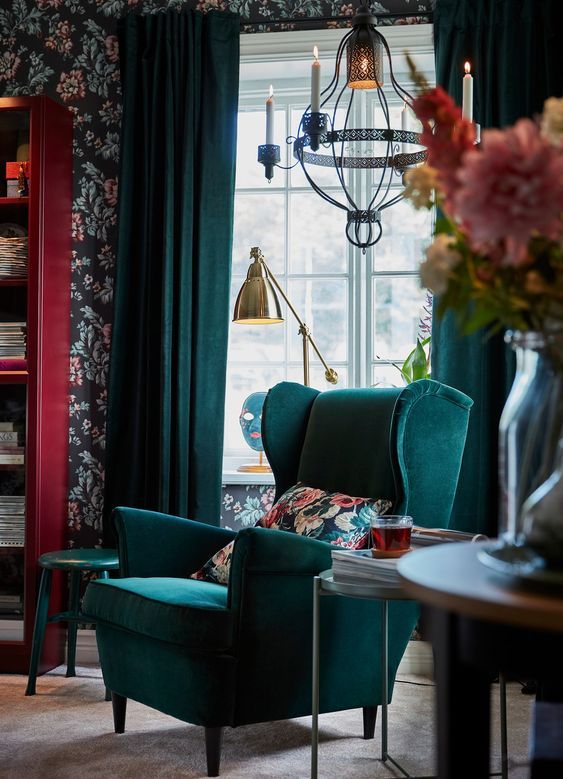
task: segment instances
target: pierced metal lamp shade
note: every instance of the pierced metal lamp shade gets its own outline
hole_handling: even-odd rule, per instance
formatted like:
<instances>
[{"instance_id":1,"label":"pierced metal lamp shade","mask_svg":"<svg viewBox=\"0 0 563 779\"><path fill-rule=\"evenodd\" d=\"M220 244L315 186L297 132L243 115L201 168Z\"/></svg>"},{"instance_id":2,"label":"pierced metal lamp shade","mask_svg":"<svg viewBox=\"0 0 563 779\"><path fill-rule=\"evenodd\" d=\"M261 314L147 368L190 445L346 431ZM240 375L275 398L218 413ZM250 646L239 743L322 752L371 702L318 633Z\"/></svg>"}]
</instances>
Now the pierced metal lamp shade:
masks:
<instances>
[{"instance_id":1,"label":"pierced metal lamp shade","mask_svg":"<svg viewBox=\"0 0 563 779\"><path fill-rule=\"evenodd\" d=\"M383 65L382 44L379 35L373 30L371 25L377 22L366 7L360 7L353 21L354 30L346 46L347 58L347 78L348 86L353 89L375 89L383 86Z\"/></svg>"},{"instance_id":2,"label":"pierced metal lamp shade","mask_svg":"<svg viewBox=\"0 0 563 779\"><path fill-rule=\"evenodd\" d=\"M282 314L279 300L266 268L262 262L255 260L250 266L245 280L238 294L233 313L233 322L243 324L269 324L280 323L284 321Z\"/></svg>"}]
</instances>

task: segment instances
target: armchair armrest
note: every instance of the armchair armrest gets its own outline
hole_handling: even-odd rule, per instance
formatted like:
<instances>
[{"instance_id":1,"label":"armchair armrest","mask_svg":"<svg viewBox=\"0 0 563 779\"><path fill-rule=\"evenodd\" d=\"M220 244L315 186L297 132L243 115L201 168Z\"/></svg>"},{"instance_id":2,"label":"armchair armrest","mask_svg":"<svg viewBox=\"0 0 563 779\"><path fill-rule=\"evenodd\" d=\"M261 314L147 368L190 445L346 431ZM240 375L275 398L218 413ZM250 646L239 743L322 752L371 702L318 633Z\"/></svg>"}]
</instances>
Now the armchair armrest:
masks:
<instances>
[{"instance_id":1,"label":"armchair armrest","mask_svg":"<svg viewBox=\"0 0 563 779\"><path fill-rule=\"evenodd\" d=\"M112 519L117 534L121 576L148 577L160 576L185 577L199 568L217 551L236 536L235 532L167 514L152 511L122 507L113 510Z\"/></svg>"},{"instance_id":2,"label":"armchair armrest","mask_svg":"<svg viewBox=\"0 0 563 779\"><path fill-rule=\"evenodd\" d=\"M303 577L308 579L322 571L332 567L331 547L328 543L292 533L264 528L247 528L239 531L234 547L231 565L230 594L230 601L235 608L239 605L246 578L257 576Z\"/></svg>"}]
</instances>

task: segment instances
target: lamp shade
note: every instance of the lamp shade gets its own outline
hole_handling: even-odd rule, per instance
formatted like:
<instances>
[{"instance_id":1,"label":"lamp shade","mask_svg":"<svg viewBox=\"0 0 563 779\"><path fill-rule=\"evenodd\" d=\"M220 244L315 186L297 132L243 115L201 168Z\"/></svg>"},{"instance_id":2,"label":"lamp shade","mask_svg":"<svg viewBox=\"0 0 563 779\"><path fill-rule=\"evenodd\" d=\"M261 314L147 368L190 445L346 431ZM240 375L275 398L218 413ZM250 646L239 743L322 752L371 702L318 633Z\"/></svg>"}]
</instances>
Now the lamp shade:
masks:
<instances>
[{"instance_id":1,"label":"lamp shade","mask_svg":"<svg viewBox=\"0 0 563 779\"><path fill-rule=\"evenodd\" d=\"M353 89L375 89L383 86L382 60L382 47L380 41L371 35L369 30L365 29L360 31L357 37L353 38L347 45L347 62L348 86Z\"/></svg>"},{"instance_id":2,"label":"lamp shade","mask_svg":"<svg viewBox=\"0 0 563 779\"><path fill-rule=\"evenodd\" d=\"M280 323L284 321L282 314L279 300L264 263L256 258L250 266L245 280L238 294L233 313L233 322L243 324L269 324Z\"/></svg>"},{"instance_id":3,"label":"lamp shade","mask_svg":"<svg viewBox=\"0 0 563 779\"><path fill-rule=\"evenodd\" d=\"M353 89L375 89L383 86L383 71L382 46L380 38L373 29L376 20L367 8L363 6L358 11L353 22L354 31L349 40L346 47L347 57L347 78L348 86Z\"/></svg>"}]
</instances>

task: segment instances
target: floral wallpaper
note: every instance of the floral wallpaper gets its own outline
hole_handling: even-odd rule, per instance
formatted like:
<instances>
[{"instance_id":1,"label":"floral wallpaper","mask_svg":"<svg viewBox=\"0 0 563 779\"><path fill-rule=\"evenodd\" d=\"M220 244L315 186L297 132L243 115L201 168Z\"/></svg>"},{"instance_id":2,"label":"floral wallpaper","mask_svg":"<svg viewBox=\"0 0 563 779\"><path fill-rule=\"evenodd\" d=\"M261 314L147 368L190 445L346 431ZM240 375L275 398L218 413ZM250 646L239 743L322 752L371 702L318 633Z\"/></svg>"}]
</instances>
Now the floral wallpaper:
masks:
<instances>
[{"instance_id":1,"label":"floral wallpaper","mask_svg":"<svg viewBox=\"0 0 563 779\"><path fill-rule=\"evenodd\" d=\"M252 527L269 511L273 504L275 489L274 485L256 485L228 484L223 486L222 498L221 527L237 530L247 527Z\"/></svg>"},{"instance_id":2,"label":"floral wallpaper","mask_svg":"<svg viewBox=\"0 0 563 779\"><path fill-rule=\"evenodd\" d=\"M203 11L214 9L235 11L254 25L243 28L244 33L294 28L291 19L309 17L312 24L334 26L342 21L314 22L319 17L351 16L361 3L324 0L103 0L2 0L0 11L0 95L45 94L67 106L74 116L74 195L72 219L73 240L71 298L72 312L69 387L69 433L70 449L68 537L70 546L88 547L100 544L104 477L105 428L108 371L110 355L118 189L119 140L121 109L117 19L127 12L150 13L166 8L196 8ZM271 502L271 488L235 488L225 489L223 500L223 524L236 528L255 523L253 518ZM397 24L427 21L433 0L386 0L370 4L376 13L382 14L381 23ZM287 17L287 24L271 26L268 21Z\"/></svg>"}]
</instances>

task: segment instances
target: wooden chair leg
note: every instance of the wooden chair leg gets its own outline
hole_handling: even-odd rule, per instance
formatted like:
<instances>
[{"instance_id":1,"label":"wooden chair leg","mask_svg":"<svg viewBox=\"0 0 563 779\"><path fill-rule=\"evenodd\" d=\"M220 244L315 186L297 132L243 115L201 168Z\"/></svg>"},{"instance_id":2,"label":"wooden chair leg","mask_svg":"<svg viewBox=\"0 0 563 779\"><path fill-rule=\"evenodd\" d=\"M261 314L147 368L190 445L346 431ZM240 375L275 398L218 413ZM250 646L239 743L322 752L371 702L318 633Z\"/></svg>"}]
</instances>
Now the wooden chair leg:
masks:
<instances>
[{"instance_id":1,"label":"wooden chair leg","mask_svg":"<svg viewBox=\"0 0 563 779\"><path fill-rule=\"evenodd\" d=\"M223 727L205 727L205 738L207 765L207 774L210 778L219 776L223 730Z\"/></svg>"},{"instance_id":2,"label":"wooden chair leg","mask_svg":"<svg viewBox=\"0 0 563 779\"><path fill-rule=\"evenodd\" d=\"M367 740L374 738L376 722L377 712L378 706L373 706L371 707L363 707L363 738Z\"/></svg>"},{"instance_id":3,"label":"wooden chair leg","mask_svg":"<svg viewBox=\"0 0 563 779\"><path fill-rule=\"evenodd\" d=\"M114 724L114 729L115 733L124 733L125 729L127 698L112 691L112 705Z\"/></svg>"}]
</instances>

